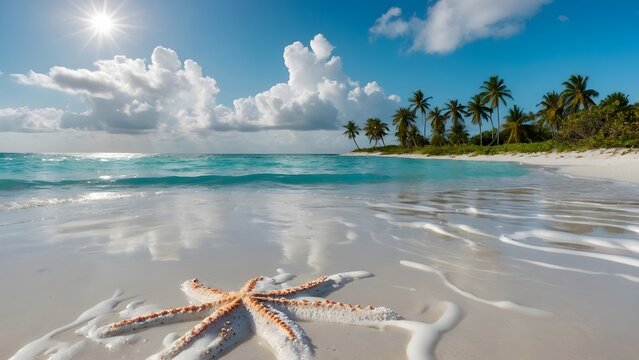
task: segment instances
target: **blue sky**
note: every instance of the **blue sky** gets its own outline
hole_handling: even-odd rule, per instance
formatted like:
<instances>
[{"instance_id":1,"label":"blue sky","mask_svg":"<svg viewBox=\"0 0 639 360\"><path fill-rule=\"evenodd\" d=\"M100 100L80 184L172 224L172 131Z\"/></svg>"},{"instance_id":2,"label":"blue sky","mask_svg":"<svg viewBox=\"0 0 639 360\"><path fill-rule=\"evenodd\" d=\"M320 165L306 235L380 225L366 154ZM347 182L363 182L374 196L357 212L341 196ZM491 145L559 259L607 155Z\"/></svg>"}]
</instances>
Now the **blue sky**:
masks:
<instances>
[{"instance_id":1,"label":"blue sky","mask_svg":"<svg viewBox=\"0 0 639 360\"><path fill-rule=\"evenodd\" d=\"M351 118L361 123L369 116L378 116L387 121L394 108L405 104L412 91L422 88L437 106L454 97L466 102L489 76L499 74L514 93L514 103L533 111L541 96L549 90L561 90L561 83L572 73L590 75L590 85L602 94L621 90L639 102L639 36L639 3L632 1L590 1L544 0L477 0L473 2L460 0L404 1L274 1L108 1L108 14L118 7L112 42L93 35L92 12L85 1L0 1L0 151L130 151L195 152L337 152L349 150L352 145L340 135L339 125ZM112 71L116 54L127 60L145 59L143 79L154 89L126 82L129 69L119 65ZM168 64L166 78L149 70L155 53L159 65ZM373 27L393 7L401 8L401 16L390 16L384 27ZM286 62L296 78L291 80L283 55L285 48L299 40L301 47L290 47ZM184 72L186 59L192 59L198 65ZM94 63L99 60L108 61L100 72ZM452 19L443 17L442 8L455 14ZM103 1L94 1L95 8L103 9ZM338 64L331 62L332 56L339 56ZM308 43L315 38L315 49Z\"/></svg>"}]
</instances>

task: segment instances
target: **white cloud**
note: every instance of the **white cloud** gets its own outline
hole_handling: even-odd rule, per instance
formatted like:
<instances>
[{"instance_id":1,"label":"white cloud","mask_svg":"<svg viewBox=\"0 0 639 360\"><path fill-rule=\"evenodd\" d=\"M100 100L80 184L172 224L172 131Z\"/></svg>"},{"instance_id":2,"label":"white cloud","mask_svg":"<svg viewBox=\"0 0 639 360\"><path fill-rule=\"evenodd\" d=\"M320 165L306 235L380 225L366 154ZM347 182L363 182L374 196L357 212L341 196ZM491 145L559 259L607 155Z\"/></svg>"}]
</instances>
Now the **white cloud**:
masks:
<instances>
[{"instance_id":1,"label":"white cloud","mask_svg":"<svg viewBox=\"0 0 639 360\"><path fill-rule=\"evenodd\" d=\"M57 131L63 111L58 109L52 108L31 109L27 107L19 108L0 108L0 132L52 132Z\"/></svg>"},{"instance_id":2,"label":"white cloud","mask_svg":"<svg viewBox=\"0 0 639 360\"><path fill-rule=\"evenodd\" d=\"M559 15L557 18L558 21L562 22L566 22L570 20L570 18L568 16L564 15Z\"/></svg>"},{"instance_id":3,"label":"white cloud","mask_svg":"<svg viewBox=\"0 0 639 360\"><path fill-rule=\"evenodd\" d=\"M392 38L407 36L412 39L411 50L442 54L449 53L469 42L486 38L510 37L523 29L526 20L535 14L543 5L553 0L438 0L428 8L425 19L414 16L406 21L401 16L401 9L394 7L381 16L369 30L371 35Z\"/></svg>"},{"instance_id":4,"label":"white cloud","mask_svg":"<svg viewBox=\"0 0 639 360\"><path fill-rule=\"evenodd\" d=\"M374 25L369 30L371 34L385 36L389 38L395 38L404 35L410 31L409 23L400 19L401 13L401 9L397 7L391 7L388 11L376 20Z\"/></svg>"},{"instance_id":5,"label":"white cloud","mask_svg":"<svg viewBox=\"0 0 639 360\"><path fill-rule=\"evenodd\" d=\"M359 83L350 79L342 70L342 61L340 57L331 55L334 47L322 34L318 34L310 41L310 48L305 46L300 42L295 42L284 49L284 61L289 73L289 82L276 84L269 89L252 97L237 99L233 102L233 108L218 106L217 111L218 116L213 128L246 130L275 129L313 130L320 129L336 129L343 122L350 119L363 120L368 117L375 116L385 117L389 115L398 102L397 96L387 96L377 82L371 82L361 87Z\"/></svg>"},{"instance_id":6,"label":"white cloud","mask_svg":"<svg viewBox=\"0 0 639 360\"><path fill-rule=\"evenodd\" d=\"M323 60L330 56L333 50L334 50L334 46L321 34L317 34L310 42L311 48L317 60Z\"/></svg>"},{"instance_id":7,"label":"white cloud","mask_svg":"<svg viewBox=\"0 0 639 360\"><path fill-rule=\"evenodd\" d=\"M64 112L60 110L51 114L55 119L49 122L53 128L101 131L113 133L144 133L156 131L173 134L206 134L213 130L253 131L271 129L310 130L339 128L342 122L353 119L362 121L369 116L388 116L400 99L395 95L387 96L379 85L374 81L362 86L342 72L341 57L331 55L335 47L320 33L310 41L310 48L297 41L284 49L284 63L289 73L289 82L276 84L269 89L253 96L234 100L232 107L216 104L216 96L220 91L213 77L204 76L202 69L195 61L188 59L182 62L175 51L162 47L155 47L148 65L145 60L116 56L112 59L96 61L94 69L71 69L55 65L45 74L31 71L26 74L11 74L19 84L43 87L81 97L87 105L87 111L80 113ZM0 130L34 128L0 124ZM23 118L31 111L37 117L37 111L23 108Z\"/></svg>"},{"instance_id":8,"label":"white cloud","mask_svg":"<svg viewBox=\"0 0 639 360\"><path fill-rule=\"evenodd\" d=\"M12 74L18 83L44 87L79 96L83 98L88 107L85 113L64 113L60 122L60 127L88 130L101 130L118 133L133 133L160 129L172 132L185 132L196 131L208 128L216 104L214 96L219 90L214 79L202 75L202 69L195 61L188 59L182 64L174 51L163 47L156 47L152 53L151 62L148 67L143 59L130 59L124 56L116 56L112 59L95 62L96 70L80 69L73 69L57 66L52 67L46 75L31 71L27 74Z\"/></svg>"},{"instance_id":9,"label":"white cloud","mask_svg":"<svg viewBox=\"0 0 639 360\"><path fill-rule=\"evenodd\" d=\"M114 134L101 131L81 131L65 130L64 133L54 132L25 133L0 131L0 152L136 152L203 153L333 153L351 151L354 143L342 135L342 130L297 131L291 130L272 130L257 132L243 132L235 131L217 132L212 137L192 136L179 136L163 133Z\"/></svg>"}]
</instances>

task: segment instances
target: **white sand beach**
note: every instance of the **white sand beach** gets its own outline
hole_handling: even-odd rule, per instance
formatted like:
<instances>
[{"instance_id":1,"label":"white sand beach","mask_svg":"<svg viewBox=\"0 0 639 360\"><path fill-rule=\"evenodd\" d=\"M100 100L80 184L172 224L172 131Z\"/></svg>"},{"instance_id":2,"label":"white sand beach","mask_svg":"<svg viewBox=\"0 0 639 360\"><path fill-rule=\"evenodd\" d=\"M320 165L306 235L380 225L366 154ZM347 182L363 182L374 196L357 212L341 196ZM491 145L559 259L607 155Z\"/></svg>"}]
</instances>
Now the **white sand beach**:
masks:
<instances>
[{"instance_id":1,"label":"white sand beach","mask_svg":"<svg viewBox=\"0 0 639 360\"><path fill-rule=\"evenodd\" d=\"M586 178L605 179L639 184L639 151L624 149L602 149L584 151L520 154L472 155L432 156L414 154L384 155L377 153L348 153L342 155L353 156L385 156L409 158L443 159L481 161L512 162L521 164L541 166L545 168L554 169L561 174Z\"/></svg>"}]
</instances>

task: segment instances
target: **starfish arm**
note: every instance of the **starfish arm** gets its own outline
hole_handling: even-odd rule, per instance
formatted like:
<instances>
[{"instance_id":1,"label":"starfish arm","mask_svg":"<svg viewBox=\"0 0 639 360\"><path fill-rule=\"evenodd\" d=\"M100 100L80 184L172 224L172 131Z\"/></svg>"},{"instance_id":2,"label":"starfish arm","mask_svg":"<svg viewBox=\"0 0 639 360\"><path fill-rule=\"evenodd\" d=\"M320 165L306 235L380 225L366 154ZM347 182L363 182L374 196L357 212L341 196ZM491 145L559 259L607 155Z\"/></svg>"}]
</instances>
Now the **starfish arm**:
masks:
<instances>
[{"instance_id":1,"label":"starfish arm","mask_svg":"<svg viewBox=\"0 0 639 360\"><path fill-rule=\"evenodd\" d=\"M169 309L151 313L145 315L139 316L124 320L101 327L96 330L95 336L102 338L118 335L132 331L160 325L199 319L206 316L206 313L220 304L212 303L206 304L194 305Z\"/></svg>"},{"instance_id":2,"label":"starfish arm","mask_svg":"<svg viewBox=\"0 0 639 360\"><path fill-rule=\"evenodd\" d=\"M245 299L246 307L251 313L255 329L256 334L266 341L272 349L277 359L289 359L308 360L313 359L314 355L312 345L310 339L299 325L292 321L282 312L271 306L263 304L255 298Z\"/></svg>"},{"instance_id":3,"label":"starfish arm","mask_svg":"<svg viewBox=\"0 0 639 360\"><path fill-rule=\"evenodd\" d=\"M198 303L205 303L217 301L221 300L225 298L227 293L219 289L207 287L203 285L201 285L197 279L192 279L184 282L181 286L182 291L186 294L189 299L194 300Z\"/></svg>"},{"instance_id":4,"label":"starfish arm","mask_svg":"<svg viewBox=\"0 0 639 360\"><path fill-rule=\"evenodd\" d=\"M271 291L260 293L262 295L273 297L284 297L288 298L301 297L312 297L323 296L333 292L339 289L349 282L359 279L371 277L374 275L364 271L354 271L356 272L351 272L335 274L327 277L322 277L295 287L284 289Z\"/></svg>"},{"instance_id":5,"label":"starfish arm","mask_svg":"<svg viewBox=\"0 0 639 360\"><path fill-rule=\"evenodd\" d=\"M316 296L327 291L331 287L335 284L330 279L324 276L309 282L302 284L298 286L285 289L275 290L264 292L259 294L268 297L281 297L304 296Z\"/></svg>"},{"instance_id":6,"label":"starfish arm","mask_svg":"<svg viewBox=\"0 0 639 360\"><path fill-rule=\"evenodd\" d=\"M184 359L205 360L209 360L221 358L240 344L250 338L253 332L253 328L248 310L243 307L238 307L237 309L223 316L208 327L203 335L194 340L191 345L183 349L177 356ZM166 353L160 353L148 359L153 360L171 358L172 355Z\"/></svg>"},{"instance_id":7,"label":"starfish arm","mask_svg":"<svg viewBox=\"0 0 639 360\"><path fill-rule=\"evenodd\" d=\"M385 307L378 307L354 305L326 300L317 300L313 301L296 299L276 298L260 298L260 300L285 313L295 320L306 321L317 321L348 324L370 326L379 326L381 321L396 320L401 318L395 311Z\"/></svg>"},{"instance_id":8,"label":"starfish arm","mask_svg":"<svg viewBox=\"0 0 639 360\"><path fill-rule=\"evenodd\" d=\"M224 323L224 320L232 316L234 311L238 309L242 303L241 299L237 299L219 308L212 314L207 317L181 337L176 340L167 348L159 354L159 359L164 360L173 359L188 346L192 343L206 331L210 328L213 328L217 325Z\"/></svg>"},{"instance_id":9,"label":"starfish arm","mask_svg":"<svg viewBox=\"0 0 639 360\"><path fill-rule=\"evenodd\" d=\"M247 282L239 291L239 293L248 293L253 291L258 283L260 281L264 278L260 276L252 279L248 281Z\"/></svg>"}]
</instances>

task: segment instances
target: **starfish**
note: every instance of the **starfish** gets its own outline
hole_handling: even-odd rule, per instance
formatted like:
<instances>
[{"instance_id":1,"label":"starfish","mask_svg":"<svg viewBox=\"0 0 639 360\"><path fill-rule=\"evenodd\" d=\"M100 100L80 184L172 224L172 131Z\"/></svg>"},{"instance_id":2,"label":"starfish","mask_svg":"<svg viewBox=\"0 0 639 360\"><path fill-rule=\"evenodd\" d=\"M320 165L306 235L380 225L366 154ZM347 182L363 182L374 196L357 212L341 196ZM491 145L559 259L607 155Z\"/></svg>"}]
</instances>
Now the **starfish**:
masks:
<instances>
[{"instance_id":1,"label":"starfish","mask_svg":"<svg viewBox=\"0 0 639 360\"><path fill-rule=\"evenodd\" d=\"M140 329L171 323L201 319L203 320L157 355L160 360L172 359L179 355L186 357L200 359L210 359L220 357L254 333L264 339L270 346L278 359L312 359L314 354L310 340L303 330L294 320L307 321L319 321L370 326L379 326L380 322L399 319L399 315L392 310L384 307L361 306L333 301L319 297L339 289L345 284L355 279L373 276L366 272L351 272L322 277L295 287L285 288L278 286L281 281L260 276L249 280L239 291L228 292L204 286L196 278L182 283L182 289L190 300L197 304L164 310L116 322L97 329L94 335L101 338L119 335ZM205 346L193 346L197 342Z\"/></svg>"}]
</instances>

